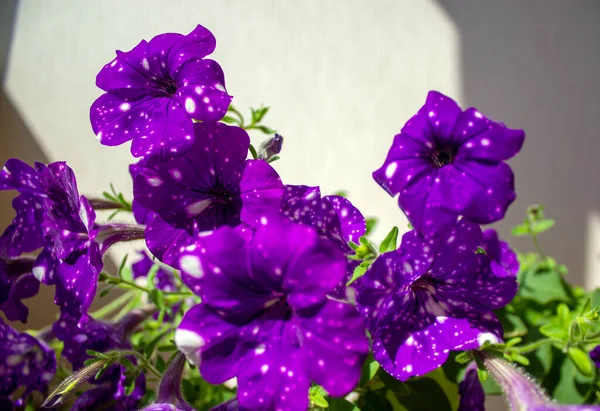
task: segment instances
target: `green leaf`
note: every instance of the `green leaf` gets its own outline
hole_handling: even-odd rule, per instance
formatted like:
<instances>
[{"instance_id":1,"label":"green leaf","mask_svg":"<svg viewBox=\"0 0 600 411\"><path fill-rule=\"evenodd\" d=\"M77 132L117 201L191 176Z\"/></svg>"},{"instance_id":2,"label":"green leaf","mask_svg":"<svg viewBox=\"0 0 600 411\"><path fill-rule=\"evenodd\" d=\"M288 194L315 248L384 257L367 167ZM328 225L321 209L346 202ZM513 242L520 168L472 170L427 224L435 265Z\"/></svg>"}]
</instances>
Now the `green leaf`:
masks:
<instances>
[{"instance_id":1,"label":"green leaf","mask_svg":"<svg viewBox=\"0 0 600 411\"><path fill-rule=\"evenodd\" d=\"M483 247L479 246L478 247L475 252L475 254L480 254L487 255L487 253Z\"/></svg>"},{"instance_id":2,"label":"green leaf","mask_svg":"<svg viewBox=\"0 0 600 411\"><path fill-rule=\"evenodd\" d=\"M555 220L551 219L541 219L543 220L536 221L532 223L530 229L532 234L538 234L548 230L552 228L555 224Z\"/></svg>"},{"instance_id":3,"label":"green leaf","mask_svg":"<svg viewBox=\"0 0 600 411\"><path fill-rule=\"evenodd\" d=\"M158 344L166 335L170 333L170 329L166 331L161 333L152 339L144 349L144 353L147 358L150 358Z\"/></svg>"},{"instance_id":4,"label":"green leaf","mask_svg":"<svg viewBox=\"0 0 600 411\"><path fill-rule=\"evenodd\" d=\"M473 358L470 352L466 351L462 352L460 352L460 353L456 355L455 360L457 363L462 364L466 364L472 361L474 359Z\"/></svg>"},{"instance_id":5,"label":"green leaf","mask_svg":"<svg viewBox=\"0 0 600 411\"><path fill-rule=\"evenodd\" d=\"M541 265L536 265L527 270L519 273L519 280L520 284L519 291L519 296L523 298L529 299L543 305L552 302L571 302L568 287L565 283L560 272Z\"/></svg>"},{"instance_id":6,"label":"green leaf","mask_svg":"<svg viewBox=\"0 0 600 411\"><path fill-rule=\"evenodd\" d=\"M558 324L550 323L543 326L539 329L540 333L547 337L552 338L563 341L567 341L569 337L569 333L567 329Z\"/></svg>"},{"instance_id":7,"label":"green leaf","mask_svg":"<svg viewBox=\"0 0 600 411\"><path fill-rule=\"evenodd\" d=\"M177 347L173 344L169 344L167 345L161 345L157 347L157 350L160 352L172 352L177 350Z\"/></svg>"},{"instance_id":8,"label":"green leaf","mask_svg":"<svg viewBox=\"0 0 600 411\"><path fill-rule=\"evenodd\" d=\"M370 263L366 261L365 261L356 267L354 271L351 279L347 282L347 286L351 284L366 273L367 269L370 267Z\"/></svg>"},{"instance_id":9,"label":"green leaf","mask_svg":"<svg viewBox=\"0 0 600 411\"><path fill-rule=\"evenodd\" d=\"M594 377L594 365L591 359L587 353L581 349L577 347L570 347L568 350L567 355L581 374L587 377Z\"/></svg>"},{"instance_id":10,"label":"green leaf","mask_svg":"<svg viewBox=\"0 0 600 411\"><path fill-rule=\"evenodd\" d=\"M481 382L483 388L487 396L488 395L502 395L503 393L502 389L494 378L487 378L485 381Z\"/></svg>"},{"instance_id":11,"label":"green leaf","mask_svg":"<svg viewBox=\"0 0 600 411\"><path fill-rule=\"evenodd\" d=\"M512 353L511 357L512 361L519 363L525 366L529 366L530 362L529 359L522 355L517 353Z\"/></svg>"},{"instance_id":12,"label":"green leaf","mask_svg":"<svg viewBox=\"0 0 600 411\"><path fill-rule=\"evenodd\" d=\"M125 394L128 396L132 394L136 387L136 378L128 378L126 381L126 382Z\"/></svg>"},{"instance_id":13,"label":"green leaf","mask_svg":"<svg viewBox=\"0 0 600 411\"><path fill-rule=\"evenodd\" d=\"M329 401L329 406L328 411L362 411L358 407L343 398L330 397L328 403Z\"/></svg>"},{"instance_id":14,"label":"green leaf","mask_svg":"<svg viewBox=\"0 0 600 411\"><path fill-rule=\"evenodd\" d=\"M86 349L86 354L93 357L102 358L109 358L105 354L89 349L87 351Z\"/></svg>"},{"instance_id":15,"label":"green leaf","mask_svg":"<svg viewBox=\"0 0 600 411\"><path fill-rule=\"evenodd\" d=\"M154 365L157 370L162 373L166 370L167 366L162 356L158 355L157 357L156 355L155 363Z\"/></svg>"},{"instance_id":16,"label":"green leaf","mask_svg":"<svg viewBox=\"0 0 600 411\"><path fill-rule=\"evenodd\" d=\"M555 377L557 381L556 385L552 384L549 388L552 397L561 403L572 404L581 404L584 400L589 390L589 385L594 379L587 377L580 373L574 363L556 349L555 354L555 359L553 367L557 367L555 373ZM546 378L543 385L547 386Z\"/></svg>"},{"instance_id":17,"label":"green leaf","mask_svg":"<svg viewBox=\"0 0 600 411\"><path fill-rule=\"evenodd\" d=\"M525 236L530 234L530 230L528 226L524 224L522 224L515 227L511 230L511 234L516 237L518 237Z\"/></svg>"},{"instance_id":18,"label":"green leaf","mask_svg":"<svg viewBox=\"0 0 600 411\"><path fill-rule=\"evenodd\" d=\"M511 312L508 312L506 308L495 312L502 324L504 330L505 338L512 338L526 335L528 331L527 325L525 323L521 318L521 317Z\"/></svg>"},{"instance_id":19,"label":"green leaf","mask_svg":"<svg viewBox=\"0 0 600 411\"><path fill-rule=\"evenodd\" d=\"M96 358L92 358L88 359L84 362L84 366L86 366L86 367L94 363L101 361L103 361L103 359L94 357Z\"/></svg>"},{"instance_id":20,"label":"green leaf","mask_svg":"<svg viewBox=\"0 0 600 411\"><path fill-rule=\"evenodd\" d=\"M110 293L111 289L112 288L107 288L100 291L99 296L99 298L103 298L107 296Z\"/></svg>"},{"instance_id":21,"label":"green leaf","mask_svg":"<svg viewBox=\"0 0 600 411\"><path fill-rule=\"evenodd\" d=\"M318 385L314 385L309 390L309 398L310 402L318 406L326 409L329 405L326 399L327 393L324 388Z\"/></svg>"},{"instance_id":22,"label":"green leaf","mask_svg":"<svg viewBox=\"0 0 600 411\"><path fill-rule=\"evenodd\" d=\"M359 386L363 386L370 382L375 376L380 368L380 364L373 358L372 353L370 353L366 361L365 361L361 370L361 376L359 382Z\"/></svg>"},{"instance_id":23,"label":"green leaf","mask_svg":"<svg viewBox=\"0 0 600 411\"><path fill-rule=\"evenodd\" d=\"M148 296L149 296L149 300L154 303L157 308L162 311L165 309L165 302L164 295L162 291L156 288L152 289Z\"/></svg>"},{"instance_id":24,"label":"green leaf","mask_svg":"<svg viewBox=\"0 0 600 411\"><path fill-rule=\"evenodd\" d=\"M122 274L123 271L128 258L128 254L125 254L125 255L121 261L120 265L118 269L118 277L123 279Z\"/></svg>"},{"instance_id":25,"label":"green leaf","mask_svg":"<svg viewBox=\"0 0 600 411\"><path fill-rule=\"evenodd\" d=\"M407 410L425 410L448 411L452 411L453 407L446 393L437 381L426 376L412 379L400 384L404 388L400 390L397 389L398 385L394 384L392 387L385 381L400 406ZM456 401L458 401L458 389L456 386Z\"/></svg>"},{"instance_id":26,"label":"green leaf","mask_svg":"<svg viewBox=\"0 0 600 411\"><path fill-rule=\"evenodd\" d=\"M256 151L256 150L252 144L249 145L249 150L254 160L255 158L255 161L258 157L258 155Z\"/></svg>"},{"instance_id":27,"label":"green leaf","mask_svg":"<svg viewBox=\"0 0 600 411\"><path fill-rule=\"evenodd\" d=\"M239 120L233 117L227 115L223 117L221 121L228 124L234 124L239 126L240 124Z\"/></svg>"},{"instance_id":28,"label":"green leaf","mask_svg":"<svg viewBox=\"0 0 600 411\"><path fill-rule=\"evenodd\" d=\"M280 159L280 156L276 155L272 157L267 160L267 164L268 162L269 164Z\"/></svg>"},{"instance_id":29,"label":"green leaf","mask_svg":"<svg viewBox=\"0 0 600 411\"><path fill-rule=\"evenodd\" d=\"M581 305L579 310L579 314L580 316L584 316L587 312L591 310L592 307L591 302L591 297L587 296L584 301Z\"/></svg>"},{"instance_id":30,"label":"green leaf","mask_svg":"<svg viewBox=\"0 0 600 411\"><path fill-rule=\"evenodd\" d=\"M264 126L254 126L253 128L257 129L261 131L266 134L273 134L277 131L275 130L263 125Z\"/></svg>"},{"instance_id":31,"label":"green leaf","mask_svg":"<svg viewBox=\"0 0 600 411\"><path fill-rule=\"evenodd\" d=\"M457 384L449 379L442 368L439 368L427 374L426 377L430 378L437 382L440 387L441 387L450 403L452 409L454 410L458 408L460 399L459 390L458 384Z\"/></svg>"},{"instance_id":32,"label":"green leaf","mask_svg":"<svg viewBox=\"0 0 600 411\"><path fill-rule=\"evenodd\" d=\"M378 219L370 217L372 218L366 218L366 229L365 236L368 236L372 232L375 227L377 223L377 220Z\"/></svg>"},{"instance_id":33,"label":"green leaf","mask_svg":"<svg viewBox=\"0 0 600 411\"><path fill-rule=\"evenodd\" d=\"M382 242L379 248L379 252L383 253L396 250L397 246L397 241L399 232L398 227L395 226L388 234Z\"/></svg>"},{"instance_id":34,"label":"green leaf","mask_svg":"<svg viewBox=\"0 0 600 411\"><path fill-rule=\"evenodd\" d=\"M269 107L261 107L255 110L252 110L252 123L255 124L259 123L267 113L269 111Z\"/></svg>"},{"instance_id":35,"label":"green leaf","mask_svg":"<svg viewBox=\"0 0 600 411\"><path fill-rule=\"evenodd\" d=\"M363 398L361 405L362 411L391 411L396 410L396 407L392 405L391 401L386 397L389 391L385 390L379 390L377 391L367 391ZM393 393L389 392L393 395L391 397L394 401Z\"/></svg>"}]
</instances>

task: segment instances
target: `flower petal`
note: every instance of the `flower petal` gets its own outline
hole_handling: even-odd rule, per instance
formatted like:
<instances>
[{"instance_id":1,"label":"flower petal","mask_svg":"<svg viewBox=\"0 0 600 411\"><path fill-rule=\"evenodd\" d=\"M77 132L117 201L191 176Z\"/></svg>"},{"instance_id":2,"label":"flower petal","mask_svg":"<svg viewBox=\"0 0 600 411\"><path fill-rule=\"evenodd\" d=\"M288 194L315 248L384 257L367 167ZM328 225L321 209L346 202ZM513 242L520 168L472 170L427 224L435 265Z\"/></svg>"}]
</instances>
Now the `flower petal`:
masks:
<instances>
[{"instance_id":1,"label":"flower petal","mask_svg":"<svg viewBox=\"0 0 600 411\"><path fill-rule=\"evenodd\" d=\"M277 172L268 164L262 160L248 160L242 173L240 184L240 197L242 202L241 219L244 223L254 227L261 225L273 215L278 215L280 210L281 199L283 195L283 185Z\"/></svg>"},{"instance_id":2,"label":"flower petal","mask_svg":"<svg viewBox=\"0 0 600 411\"><path fill-rule=\"evenodd\" d=\"M364 331L363 321L353 307L344 303L328 300L315 316L304 317L300 316L298 323L304 339L305 355L308 363L313 364L308 371L310 379L323 386L328 393L334 396L342 396L348 394L356 385L360 377L360 371L369 349L369 344ZM332 374L331 369L337 370Z\"/></svg>"}]
</instances>

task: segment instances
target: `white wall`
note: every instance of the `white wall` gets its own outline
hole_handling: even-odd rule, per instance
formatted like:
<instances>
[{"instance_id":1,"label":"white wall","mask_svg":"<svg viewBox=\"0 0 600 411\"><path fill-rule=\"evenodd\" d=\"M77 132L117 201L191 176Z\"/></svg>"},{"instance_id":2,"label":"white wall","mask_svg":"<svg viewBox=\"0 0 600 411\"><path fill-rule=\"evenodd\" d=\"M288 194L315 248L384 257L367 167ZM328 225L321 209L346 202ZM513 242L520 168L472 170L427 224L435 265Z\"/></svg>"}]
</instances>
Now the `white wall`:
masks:
<instances>
[{"instance_id":1,"label":"white wall","mask_svg":"<svg viewBox=\"0 0 600 411\"><path fill-rule=\"evenodd\" d=\"M97 71L113 58L115 49L129 50L141 40L166 31L188 33L200 22L217 36L217 50L214 57L224 68L227 87L238 109L265 103L273 108L266 122L285 136L283 159L274 164L286 183L321 185L325 193L347 188L353 201L367 215L381 215L383 236L392 224L407 225L395 203L372 181L370 173L382 163L393 136L422 103L428 89L437 88L460 98L459 56L457 35L446 13L433 1L379 1L375 3L364 1L208 1L38 0L23 0L20 5L6 82L6 91L50 161L67 160L76 172L82 191L90 194L99 192L113 182L120 189L129 192L130 184L127 168L132 159L126 146L115 148L103 147L97 143L89 125L88 107L101 92L94 84Z\"/></svg>"},{"instance_id":2,"label":"white wall","mask_svg":"<svg viewBox=\"0 0 600 411\"><path fill-rule=\"evenodd\" d=\"M543 239L548 252L570 267L572 281L598 285L599 218L595 217L600 195L598 188L600 105L600 50L596 44L600 34L600 3L593 1L532 0L528 1L398 0L205 1L123 0L21 0L6 77L9 116L20 115L23 128L42 149L40 153L24 148L27 138L15 137L14 127L0 127L0 160L15 154L51 160L67 160L76 171L82 192L96 194L112 183L128 194L130 187L127 166L131 160L128 147L109 148L98 145L88 124L88 107L101 92L94 85L95 74L119 49L128 50L141 39L166 31L187 33L199 22L212 30L218 39L215 57L225 71L228 90L239 109L264 103L273 107L266 122L286 136L282 160L274 164L286 183L320 184L326 194L344 188L364 214L381 216L380 237L395 223L404 229L406 222L394 202L371 180L370 173L382 163L393 136L422 103L428 89L438 89L513 127L524 127L528 134L523 152L513 161L519 198L500 227L503 234L522 217L528 204L541 201L558 221L557 229ZM528 249L527 241L516 241L518 246Z\"/></svg>"}]
</instances>

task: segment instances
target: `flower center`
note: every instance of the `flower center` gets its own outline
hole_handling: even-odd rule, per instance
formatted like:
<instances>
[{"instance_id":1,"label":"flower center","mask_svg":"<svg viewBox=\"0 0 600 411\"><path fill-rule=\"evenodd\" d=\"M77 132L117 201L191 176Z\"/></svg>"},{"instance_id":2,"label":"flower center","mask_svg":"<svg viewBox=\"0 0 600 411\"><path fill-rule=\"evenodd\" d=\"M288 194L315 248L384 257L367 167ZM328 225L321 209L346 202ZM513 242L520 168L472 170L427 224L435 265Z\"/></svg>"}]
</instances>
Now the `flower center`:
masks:
<instances>
[{"instance_id":1,"label":"flower center","mask_svg":"<svg viewBox=\"0 0 600 411\"><path fill-rule=\"evenodd\" d=\"M426 274L420 277L411 284L411 289L414 291L422 290L425 291L430 290L433 288L433 284L432 284L434 280Z\"/></svg>"},{"instance_id":2,"label":"flower center","mask_svg":"<svg viewBox=\"0 0 600 411\"><path fill-rule=\"evenodd\" d=\"M288 303L285 296L282 296L266 302L265 306L266 312L265 317L269 319L288 321L292 316L292 310Z\"/></svg>"},{"instance_id":3,"label":"flower center","mask_svg":"<svg viewBox=\"0 0 600 411\"><path fill-rule=\"evenodd\" d=\"M221 204L230 204L232 201L232 197L228 191L223 187L213 187L209 192L214 198L213 197L213 202Z\"/></svg>"},{"instance_id":4,"label":"flower center","mask_svg":"<svg viewBox=\"0 0 600 411\"><path fill-rule=\"evenodd\" d=\"M175 81L168 77L163 79L162 79L157 83L159 83L159 87L168 97L172 97L176 94L177 90L177 86Z\"/></svg>"},{"instance_id":5,"label":"flower center","mask_svg":"<svg viewBox=\"0 0 600 411\"><path fill-rule=\"evenodd\" d=\"M431 159L434 165L438 168L440 168L448 164L450 164L454 161L455 153L453 149L448 147L441 147L434 151L435 152L431 155Z\"/></svg>"}]
</instances>

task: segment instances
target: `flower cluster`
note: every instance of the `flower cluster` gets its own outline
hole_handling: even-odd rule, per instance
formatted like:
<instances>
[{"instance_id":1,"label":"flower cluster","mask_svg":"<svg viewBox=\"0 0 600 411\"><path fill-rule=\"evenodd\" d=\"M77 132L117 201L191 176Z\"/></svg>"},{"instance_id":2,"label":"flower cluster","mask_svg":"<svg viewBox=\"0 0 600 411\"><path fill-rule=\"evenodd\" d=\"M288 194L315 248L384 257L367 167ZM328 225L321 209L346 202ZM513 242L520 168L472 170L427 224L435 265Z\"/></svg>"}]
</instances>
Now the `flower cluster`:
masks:
<instances>
[{"instance_id":1,"label":"flower cluster","mask_svg":"<svg viewBox=\"0 0 600 411\"><path fill-rule=\"evenodd\" d=\"M304 410L313 406L326 407L325 395L344 409L347 394L370 396L388 379L405 386L443 366L453 351L467 351L474 361L467 367L460 388L460 410L483 410L484 395L476 366L503 367L487 351L505 349L503 326L496 313L506 307L518 293L517 276L520 266L517 256L492 228L482 231L481 225L499 221L515 198L513 170L504 162L520 152L525 133L490 120L473 107L463 111L455 101L435 91L430 92L424 105L395 138L384 163L372 176L397 201L412 225L397 247L397 227L377 249L367 238L367 219L345 196L321 194L320 187L285 184L271 163L279 158L284 138L259 124L267 109L252 110L252 125L244 127L243 116L231 106L220 64L207 58L215 49L215 37L200 25L188 35L166 33L140 43L128 52L119 52L97 75L96 84L105 92L92 105L89 119L99 142L110 147L131 141L133 193L131 204L114 191L101 199L80 195L74 173L64 162L29 165L11 158L0 172L0 189L19 192L13 203L17 216L0 237L0 308L9 320L27 321L28 309L21 301L36 294L41 283L55 286L55 301L61 312L48 337L62 342L62 366L68 361L75 377L57 388L45 404L57 405L84 379L90 388L70 406L75 410L194 410L194 392L210 391L209 384L229 386L228 395L201 406L224 410ZM45 391L56 370L56 360L45 343L0 323L0 382L0 404L21 405L32 391ZM103 257L113 244L143 239L147 248L130 268L123 262L115 276L103 271ZM570 338L580 332L582 341L569 341L563 351L574 357L596 336L584 328L599 316L587 303L573 322ZM89 310L102 281L101 298L117 285L126 292L95 314ZM96 210L131 211L136 224L97 221ZM258 129L272 135L256 152L246 129ZM146 373L160 378L156 399L146 395ZM122 314L107 322L108 308ZM175 351L169 361L155 352ZM507 348L505 357L522 359ZM394 394L390 383L383 397ZM523 382L523 392L536 391ZM187 377L184 396L179 385ZM546 397L534 404L550 405Z\"/></svg>"}]
</instances>

